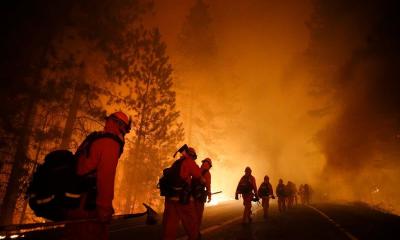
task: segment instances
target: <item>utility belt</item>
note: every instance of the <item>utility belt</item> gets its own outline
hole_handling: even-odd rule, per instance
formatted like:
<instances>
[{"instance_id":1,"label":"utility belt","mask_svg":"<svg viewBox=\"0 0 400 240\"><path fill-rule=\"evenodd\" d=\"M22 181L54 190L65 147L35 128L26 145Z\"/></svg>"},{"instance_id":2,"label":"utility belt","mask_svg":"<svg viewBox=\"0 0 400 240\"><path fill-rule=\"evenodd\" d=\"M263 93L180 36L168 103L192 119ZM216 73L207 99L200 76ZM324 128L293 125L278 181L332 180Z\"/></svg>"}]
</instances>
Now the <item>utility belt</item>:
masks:
<instances>
[{"instance_id":1,"label":"utility belt","mask_svg":"<svg viewBox=\"0 0 400 240\"><path fill-rule=\"evenodd\" d=\"M183 186L175 187L170 187L170 188L165 197L170 200L177 201L178 201L182 204L187 204L191 201L193 200L192 191L192 189L190 185L188 184L184 184Z\"/></svg>"},{"instance_id":2,"label":"utility belt","mask_svg":"<svg viewBox=\"0 0 400 240\"><path fill-rule=\"evenodd\" d=\"M166 199L171 200L169 201L179 202L180 200L180 198L178 197L166 197ZM194 201L195 200L193 196L190 196L188 200L190 202Z\"/></svg>"},{"instance_id":3,"label":"utility belt","mask_svg":"<svg viewBox=\"0 0 400 240\"><path fill-rule=\"evenodd\" d=\"M192 195L194 199L198 201L203 202L205 203L207 199L207 192L204 185L200 184L193 187Z\"/></svg>"}]
</instances>

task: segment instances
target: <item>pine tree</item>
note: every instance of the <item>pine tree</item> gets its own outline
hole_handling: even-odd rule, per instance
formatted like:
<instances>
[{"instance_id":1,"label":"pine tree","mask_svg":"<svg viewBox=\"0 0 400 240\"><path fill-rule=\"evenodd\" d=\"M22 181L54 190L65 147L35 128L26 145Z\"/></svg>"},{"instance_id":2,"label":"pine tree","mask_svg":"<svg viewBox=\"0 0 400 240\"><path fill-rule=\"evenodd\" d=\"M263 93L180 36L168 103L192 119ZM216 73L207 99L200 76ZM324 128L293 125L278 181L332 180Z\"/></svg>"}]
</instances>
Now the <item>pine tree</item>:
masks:
<instances>
[{"instance_id":1,"label":"pine tree","mask_svg":"<svg viewBox=\"0 0 400 240\"><path fill-rule=\"evenodd\" d=\"M47 6L45 10L41 5L33 5L30 9L35 14L29 13L25 13L24 7L11 5L7 7L15 7L16 11L23 12L25 17L12 22L13 17L8 13L2 14L3 19L2 23L11 23L13 27L10 34L5 34L4 43L2 47L6 48L5 54L2 58L3 61L9 61L1 64L4 69L1 81L2 85L2 103L5 108L1 115L1 123L5 130L6 135L14 135L15 142L10 142L12 150L12 166L9 172L5 194L1 205L0 214L1 215L0 224L6 224L11 223L13 217L13 213L19 194L19 189L22 177L25 176L26 170L25 164L29 161L28 155L29 141L33 131L33 124L35 117L37 108L37 104L40 99L40 88L43 87L41 80L41 71L46 65L46 57L49 52L51 42L54 36L62 29L72 3L57 4L41 1ZM31 25L40 26L34 34L30 31L34 30ZM58 14L53 15L54 11Z\"/></svg>"},{"instance_id":2,"label":"pine tree","mask_svg":"<svg viewBox=\"0 0 400 240\"><path fill-rule=\"evenodd\" d=\"M172 89L173 81L171 77L172 67L166 54L166 46L162 41L158 30L148 30L140 27L131 30L126 34L123 44L115 47L109 58L108 67L110 76L120 83L124 90L123 104L128 111L132 113L134 122L134 136L131 141L132 145L127 158L123 163L123 179L121 183L125 193L125 211L132 211L136 202L156 197L155 187L162 167L169 163L165 162L178 144L182 140L183 132L182 124L178 123L179 112L175 108L175 93ZM149 193L143 196L145 192Z\"/></svg>"},{"instance_id":3,"label":"pine tree","mask_svg":"<svg viewBox=\"0 0 400 240\"><path fill-rule=\"evenodd\" d=\"M222 60L222 56L219 53L217 44L218 39L214 27L214 23L211 14L210 7L202 0L197 0L189 12L184 23L180 34L178 37L179 43L178 50L180 53L176 66L181 91L178 94L184 111L182 115L185 123L186 137L186 142L201 150L203 153L216 160L224 153L220 150L216 151L213 146L224 145L223 141L228 140L229 130L239 124L235 120L235 116L239 111L239 107L237 103L237 91L239 84L239 78L233 75L233 72L227 72L222 69L229 69L226 65L226 59Z\"/></svg>"},{"instance_id":4,"label":"pine tree","mask_svg":"<svg viewBox=\"0 0 400 240\"><path fill-rule=\"evenodd\" d=\"M77 37L88 44L79 46L83 52L100 52L113 42L118 41L126 26L137 20L140 14L147 10L150 5L136 0L66 1L62 3L45 0L41 0L27 5L19 3L14 3L9 6L14 11L2 11L2 23L10 24L9 30L2 41L6 55L2 58L1 93L0 99L2 103L1 108L0 123L2 127L1 136L8 137L2 148L10 150L0 156L7 156L7 162L2 162L2 187L4 194L2 198L0 214L2 224L11 223L18 200L21 196L25 184L34 164L41 155L55 146L44 146L47 139L52 138L54 143L60 143L61 131L63 136L62 147L68 147L72 142L76 145L85 134L94 127L89 126L105 112L99 104L99 93L105 93L90 85L93 81L83 74L76 74L74 70L90 67L91 63L86 58L80 58L73 54L75 58L71 66L56 65L50 55L59 54L56 44L67 35L67 29L74 29ZM53 119L51 125L52 131L36 127L47 121L42 114L50 109L53 103L56 107L49 118ZM48 79L44 74L44 69L56 66L52 71L57 73L65 71L67 77ZM68 54L60 54L61 62L68 58ZM63 91L47 92L52 86L58 86L54 89ZM69 108L69 117L65 116L64 110ZM73 102L66 106L62 99ZM81 129L82 133L73 132L72 129ZM19 14L17 18L9 12ZM70 52L77 50L70 46Z\"/></svg>"}]
</instances>

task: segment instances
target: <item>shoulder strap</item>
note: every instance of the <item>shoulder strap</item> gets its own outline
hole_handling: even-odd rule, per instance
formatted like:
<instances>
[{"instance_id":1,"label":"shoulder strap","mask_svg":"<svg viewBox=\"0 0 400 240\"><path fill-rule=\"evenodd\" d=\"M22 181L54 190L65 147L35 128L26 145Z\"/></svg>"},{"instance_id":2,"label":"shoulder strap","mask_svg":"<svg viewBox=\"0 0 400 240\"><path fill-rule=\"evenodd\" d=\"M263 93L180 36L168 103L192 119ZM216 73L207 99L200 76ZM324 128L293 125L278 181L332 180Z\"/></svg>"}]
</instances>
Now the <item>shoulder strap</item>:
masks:
<instances>
[{"instance_id":1,"label":"shoulder strap","mask_svg":"<svg viewBox=\"0 0 400 240\"><path fill-rule=\"evenodd\" d=\"M96 140L102 138L108 138L112 139L117 142L120 146L120 151L119 155L121 155L123 152L123 148L125 143L124 142L120 137L112 133L108 132L103 132L99 137L94 140Z\"/></svg>"},{"instance_id":2,"label":"shoulder strap","mask_svg":"<svg viewBox=\"0 0 400 240\"><path fill-rule=\"evenodd\" d=\"M77 156L84 154L88 157L90 152L90 149L94 141L95 141L102 138L108 138L112 139L117 142L120 146L120 150L119 154L121 155L123 151L124 143L118 136L112 133L108 132L93 132L88 135L79 147L75 154Z\"/></svg>"}]
</instances>

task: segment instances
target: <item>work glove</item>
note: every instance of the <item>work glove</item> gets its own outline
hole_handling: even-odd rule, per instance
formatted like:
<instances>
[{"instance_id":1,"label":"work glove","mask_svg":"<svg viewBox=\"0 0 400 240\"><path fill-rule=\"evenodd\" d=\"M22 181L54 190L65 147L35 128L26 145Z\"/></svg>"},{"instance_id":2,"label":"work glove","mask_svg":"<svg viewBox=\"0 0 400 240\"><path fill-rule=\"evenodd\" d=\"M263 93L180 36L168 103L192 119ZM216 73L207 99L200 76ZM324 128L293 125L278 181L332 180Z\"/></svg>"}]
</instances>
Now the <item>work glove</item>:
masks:
<instances>
[{"instance_id":1,"label":"work glove","mask_svg":"<svg viewBox=\"0 0 400 240\"><path fill-rule=\"evenodd\" d=\"M98 220L102 223L110 223L112 218L113 212L114 214L114 209L111 207L105 207L99 206L97 205L96 209L96 213Z\"/></svg>"},{"instance_id":2,"label":"work glove","mask_svg":"<svg viewBox=\"0 0 400 240\"><path fill-rule=\"evenodd\" d=\"M234 199L239 200L238 194L236 192L235 197L236 198Z\"/></svg>"}]
</instances>

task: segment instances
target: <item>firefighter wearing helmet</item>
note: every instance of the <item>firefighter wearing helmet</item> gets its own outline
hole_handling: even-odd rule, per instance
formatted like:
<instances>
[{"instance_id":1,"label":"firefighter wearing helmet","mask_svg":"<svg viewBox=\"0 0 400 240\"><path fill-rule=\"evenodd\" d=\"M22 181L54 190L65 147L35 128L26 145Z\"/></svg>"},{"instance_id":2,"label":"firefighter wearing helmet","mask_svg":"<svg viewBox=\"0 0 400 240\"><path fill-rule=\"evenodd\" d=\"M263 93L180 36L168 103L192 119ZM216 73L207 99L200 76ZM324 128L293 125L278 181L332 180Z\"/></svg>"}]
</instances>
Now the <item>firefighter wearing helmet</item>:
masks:
<instances>
[{"instance_id":1,"label":"firefighter wearing helmet","mask_svg":"<svg viewBox=\"0 0 400 240\"><path fill-rule=\"evenodd\" d=\"M272 186L269 180L269 177L266 175L263 182L260 186L258 190L258 195L262 200L262 204L264 215L263 213L264 219L268 219L269 204L270 198L275 199Z\"/></svg>"},{"instance_id":2,"label":"firefighter wearing helmet","mask_svg":"<svg viewBox=\"0 0 400 240\"><path fill-rule=\"evenodd\" d=\"M276 187L276 194L278 198L278 206L279 212L282 212L286 211L286 203L287 192L285 184L284 184L282 179L279 179L279 182L277 186Z\"/></svg>"},{"instance_id":3,"label":"firefighter wearing helmet","mask_svg":"<svg viewBox=\"0 0 400 240\"><path fill-rule=\"evenodd\" d=\"M195 199L195 203L198 220L199 228L200 229L202 221L205 203L211 201L211 178L210 169L212 166L212 160L209 158L204 158L206 159L202 160L202 164L200 168L201 170L201 174L204 179L205 182L203 184L199 179L195 179L192 181L193 189L193 195Z\"/></svg>"},{"instance_id":4,"label":"firefighter wearing helmet","mask_svg":"<svg viewBox=\"0 0 400 240\"><path fill-rule=\"evenodd\" d=\"M81 200L81 208L70 210L67 214L69 219L97 218L99 221L92 221L70 224L66 226L67 239L102 240L109 239L108 226L114 212L112 202L114 195L114 184L116 169L120 155L122 154L124 143L124 136L131 131L131 119L124 113L120 111L112 114L106 117L104 130L100 132L93 132L86 138L78 149L75 155L78 159L77 168L77 174L85 178L90 179L93 186L91 187L92 191L85 193Z\"/></svg>"},{"instance_id":5,"label":"firefighter wearing helmet","mask_svg":"<svg viewBox=\"0 0 400 240\"><path fill-rule=\"evenodd\" d=\"M238 200L238 196L240 193L243 199L244 210L242 222L244 224L246 224L252 221L251 214L252 214L251 209L252 205L251 203L253 199L258 199L258 196L256 182L255 178L251 175L252 171L250 167L246 167L245 170L245 174L240 180L237 187L235 195L235 199Z\"/></svg>"},{"instance_id":6,"label":"firefighter wearing helmet","mask_svg":"<svg viewBox=\"0 0 400 240\"><path fill-rule=\"evenodd\" d=\"M160 180L160 190L165 199L163 218L162 239L176 239L176 232L180 221L181 221L189 240L199 239L199 227L194 198L191 193L192 185L192 181L196 179L203 183L205 182L200 169L195 161L197 157L195 149L184 144L177 152L181 152L181 157L173 163L171 167L164 170L163 178L165 181Z\"/></svg>"}]
</instances>

